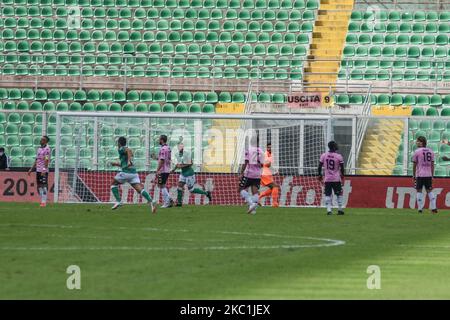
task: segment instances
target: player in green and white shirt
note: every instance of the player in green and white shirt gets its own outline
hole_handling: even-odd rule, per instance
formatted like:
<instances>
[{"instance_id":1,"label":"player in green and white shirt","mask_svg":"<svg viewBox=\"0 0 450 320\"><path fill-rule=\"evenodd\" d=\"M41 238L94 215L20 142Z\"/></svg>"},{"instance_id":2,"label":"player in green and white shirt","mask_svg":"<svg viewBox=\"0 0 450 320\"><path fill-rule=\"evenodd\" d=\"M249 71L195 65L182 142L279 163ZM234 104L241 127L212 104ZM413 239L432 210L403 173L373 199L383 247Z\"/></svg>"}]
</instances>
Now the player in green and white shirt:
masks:
<instances>
[{"instance_id":1,"label":"player in green and white shirt","mask_svg":"<svg viewBox=\"0 0 450 320\"><path fill-rule=\"evenodd\" d=\"M178 169L182 169L179 178L177 193L177 206L181 207L183 198L184 186L187 185L189 191L196 194L200 194L204 195L209 199L210 204L212 200L210 191L205 191L195 186L196 181L195 177L195 173L192 167L192 157L189 151L184 150L184 146L181 142L178 146L178 151L179 151L176 155L176 159L177 163L175 168L171 171L174 172Z\"/></svg>"},{"instance_id":2,"label":"player in green and white shirt","mask_svg":"<svg viewBox=\"0 0 450 320\"><path fill-rule=\"evenodd\" d=\"M132 161L133 157L133 153L131 149L126 146L127 141L125 137L119 137L118 142L118 150L120 162L114 162L110 165L121 167L121 171L116 175L111 186L111 190L116 202L112 208L113 211L123 205L122 204L119 192L119 185L123 184L126 182L128 183L140 194L150 203L153 214L156 212L156 202L152 200L151 196L149 194L144 188L143 184L141 184L139 176L137 173Z\"/></svg>"}]
</instances>

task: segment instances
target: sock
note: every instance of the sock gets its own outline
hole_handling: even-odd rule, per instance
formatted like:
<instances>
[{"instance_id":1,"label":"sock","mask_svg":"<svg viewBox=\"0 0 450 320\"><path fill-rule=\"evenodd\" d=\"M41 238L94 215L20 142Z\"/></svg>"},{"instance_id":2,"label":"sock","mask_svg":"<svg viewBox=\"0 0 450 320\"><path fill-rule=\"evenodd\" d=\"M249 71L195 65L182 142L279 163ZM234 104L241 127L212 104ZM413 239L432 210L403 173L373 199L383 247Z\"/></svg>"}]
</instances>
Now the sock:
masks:
<instances>
[{"instance_id":1,"label":"sock","mask_svg":"<svg viewBox=\"0 0 450 320\"><path fill-rule=\"evenodd\" d=\"M325 199L326 206L327 208L327 212L331 212L332 210L332 200L331 196L326 196Z\"/></svg>"},{"instance_id":2,"label":"sock","mask_svg":"<svg viewBox=\"0 0 450 320\"><path fill-rule=\"evenodd\" d=\"M273 187L272 193L272 197L273 205L278 205L279 199L279 189L280 188L276 187L274 189Z\"/></svg>"},{"instance_id":3,"label":"sock","mask_svg":"<svg viewBox=\"0 0 450 320\"><path fill-rule=\"evenodd\" d=\"M40 196L42 202L42 188L40 187L38 187L38 192Z\"/></svg>"},{"instance_id":4,"label":"sock","mask_svg":"<svg viewBox=\"0 0 450 320\"><path fill-rule=\"evenodd\" d=\"M252 204L252 200L250 195L249 194L246 190L241 190L241 192L240 193L242 198L250 205Z\"/></svg>"},{"instance_id":5,"label":"sock","mask_svg":"<svg viewBox=\"0 0 450 320\"><path fill-rule=\"evenodd\" d=\"M111 188L111 190L115 199L116 199L116 202L120 202L121 201L119 191L119 189L117 185L112 185Z\"/></svg>"},{"instance_id":6,"label":"sock","mask_svg":"<svg viewBox=\"0 0 450 320\"><path fill-rule=\"evenodd\" d=\"M192 191L192 193L199 194L207 195L207 192L203 190L198 188L194 188Z\"/></svg>"},{"instance_id":7,"label":"sock","mask_svg":"<svg viewBox=\"0 0 450 320\"><path fill-rule=\"evenodd\" d=\"M424 204L424 200L423 193L421 192L417 192L417 199L418 209L419 211L423 210Z\"/></svg>"},{"instance_id":8,"label":"sock","mask_svg":"<svg viewBox=\"0 0 450 320\"><path fill-rule=\"evenodd\" d=\"M43 203L46 203L47 201L47 187L43 187L42 190L42 194L41 198Z\"/></svg>"},{"instance_id":9,"label":"sock","mask_svg":"<svg viewBox=\"0 0 450 320\"><path fill-rule=\"evenodd\" d=\"M257 193L252 196L251 197L253 203L257 203L259 199L259 193Z\"/></svg>"},{"instance_id":10,"label":"sock","mask_svg":"<svg viewBox=\"0 0 450 320\"><path fill-rule=\"evenodd\" d=\"M164 203L168 204L170 201L170 195L166 187L164 187L163 189L162 187L163 200L164 198Z\"/></svg>"},{"instance_id":11,"label":"sock","mask_svg":"<svg viewBox=\"0 0 450 320\"><path fill-rule=\"evenodd\" d=\"M337 196L338 210L341 211L342 211L343 207L343 197L344 196L341 195Z\"/></svg>"},{"instance_id":12,"label":"sock","mask_svg":"<svg viewBox=\"0 0 450 320\"><path fill-rule=\"evenodd\" d=\"M149 203L152 202L152 198L147 191L143 189L141 192L141 194Z\"/></svg>"},{"instance_id":13,"label":"sock","mask_svg":"<svg viewBox=\"0 0 450 320\"><path fill-rule=\"evenodd\" d=\"M183 194L183 190L180 188L178 188L177 191L177 200L178 204L182 204Z\"/></svg>"},{"instance_id":14,"label":"sock","mask_svg":"<svg viewBox=\"0 0 450 320\"><path fill-rule=\"evenodd\" d=\"M273 190L269 188L270 189L268 189L265 191L261 193L260 192L259 199L261 199L265 197L270 196L272 194Z\"/></svg>"},{"instance_id":15,"label":"sock","mask_svg":"<svg viewBox=\"0 0 450 320\"><path fill-rule=\"evenodd\" d=\"M429 192L428 195L430 203L430 208L431 210L435 210L436 208L436 194L435 196L434 192Z\"/></svg>"}]
</instances>

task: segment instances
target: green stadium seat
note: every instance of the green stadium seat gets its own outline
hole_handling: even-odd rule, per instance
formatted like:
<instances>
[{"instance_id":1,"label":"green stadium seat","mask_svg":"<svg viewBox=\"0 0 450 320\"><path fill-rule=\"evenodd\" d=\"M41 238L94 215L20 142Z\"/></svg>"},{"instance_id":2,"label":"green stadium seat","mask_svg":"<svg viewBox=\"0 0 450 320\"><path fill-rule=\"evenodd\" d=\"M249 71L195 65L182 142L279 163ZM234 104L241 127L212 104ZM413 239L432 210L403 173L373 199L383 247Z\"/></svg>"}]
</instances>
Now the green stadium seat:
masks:
<instances>
[{"instance_id":1,"label":"green stadium seat","mask_svg":"<svg viewBox=\"0 0 450 320\"><path fill-rule=\"evenodd\" d=\"M164 104L162 108L162 112L170 113L175 111L175 108L173 104L171 103L167 103L165 104Z\"/></svg>"},{"instance_id":2,"label":"green stadium seat","mask_svg":"<svg viewBox=\"0 0 450 320\"><path fill-rule=\"evenodd\" d=\"M411 95L406 95L404 98L403 104L408 106L412 106L416 105L417 100L416 97L417 96Z\"/></svg>"},{"instance_id":3,"label":"green stadium seat","mask_svg":"<svg viewBox=\"0 0 450 320\"><path fill-rule=\"evenodd\" d=\"M168 102L172 103L177 102L178 102L178 93L176 92L167 92L165 101Z\"/></svg>"},{"instance_id":4,"label":"green stadium seat","mask_svg":"<svg viewBox=\"0 0 450 320\"><path fill-rule=\"evenodd\" d=\"M450 108L446 108L442 109L440 116L441 115L442 116L450 116Z\"/></svg>"},{"instance_id":5,"label":"green stadium seat","mask_svg":"<svg viewBox=\"0 0 450 320\"><path fill-rule=\"evenodd\" d=\"M439 144L436 142L432 142L428 144L427 143L427 147L429 147L434 153L438 153L439 151Z\"/></svg>"},{"instance_id":6,"label":"green stadium seat","mask_svg":"<svg viewBox=\"0 0 450 320\"><path fill-rule=\"evenodd\" d=\"M377 103L380 105L389 105L390 103L390 96L385 94L380 94L382 95L378 95L377 99Z\"/></svg>"},{"instance_id":7,"label":"green stadium seat","mask_svg":"<svg viewBox=\"0 0 450 320\"><path fill-rule=\"evenodd\" d=\"M417 105L422 106L427 106L431 103L430 102L429 96L421 95L419 95L417 101Z\"/></svg>"},{"instance_id":8,"label":"green stadium seat","mask_svg":"<svg viewBox=\"0 0 450 320\"><path fill-rule=\"evenodd\" d=\"M192 113L199 113L201 112L201 108L199 104L194 104L196 103L192 104L189 108L189 112Z\"/></svg>"},{"instance_id":9,"label":"green stadium seat","mask_svg":"<svg viewBox=\"0 0 450 320\"><path fill-rule=\"evenodd\" d=\"M19 134L22 136L31 135L32 133L32 129L31 125L27 124L22 124L21 126L20 124L19 130Z\"/></svg>"},{"instance_id":10,"label":"green stadium seat","mask_svg":"<svg viewBox=\"0 0 450 320\"><path fill-rule=\"evenodd\" d=\"M439 116L439 113L437 109L433 107L431 107L427 109L426 112L426 116Z\"/></svg>"},{"instance_id":11,"label":"green stadium seat","mask_svg":"<svg viewBox=\"0 0 450 320\"><path fill-rule=\"evenodd\" d=\"M67 103L65 102L61 102L56 105L56 111L62 112L70 110L69 109L69 107Z\"/></svg>"},{"instance_id":12,"label":"green stadium seat","mask_svg":"<svg viewBox=\"0 0 450 320\"><path fill-rule=\"evenodd\" d=\"M87 96L85 91L83 90L77 90L74 94L74 100L77 101L83 101L87 100Z\"/></svg>"},{"instance_id":13,"label":"green stadium seat","mask_svg":"<svg viewBox=\"0 0 450 320\"><path fill-rule=\"evenodd\" d=\"M77 112L82 111L82 107L80 103L78 102L73 102L69 104L69 111Z\"/></svg>"},{"instance_id":14,"label":"green stadium seat","mask_svg":"<svg viewBox=\"0 0 450 320\"><path fill-rule=\"evenodd\" d=\"M443 103L441 96L439 95L435 95L431 96L430 100L430 104L428 104L432 107L438 107L442 106L442 101Z\"/></svg>"},{"instance_id":15,"label":"green stadium seat","mask_svg":"<svg viewBox=\"0 0 450 320\"><path fill-rule=\"evenodd\" d=\"M43 106L43 111L52 112L56 110L55 105L53 102L47 101L49 102L45 102Z\"/></svg>"},{"instance_id":16,"label":"green stadium seat","mask_svg":"<svg viewBox=\"0 0 450 320\"><path fill-rule=\"evenodd\" d=\"M444 177L448 176L446 167L440 166L436 166L434 174L437 177Z\"/></svg>"},{"instance_id":17,"label":"green stadium seat","mask_svg":"<svg viewBox=\"0 0 450 320\"><path fill-rule=\"evenodd\" d=\"M442 154L449 154L450 152L450 146L446 144L441 144L439 147L439 153Z\"/></svg>"},{"instance_id":18,"label":"green stadium seat","mask_svg":"<svg viewBox=\"0 0 450 320\"><path fill-rule=\"evenodd\" d=\"M22 116L21 121L22 124L34 124L35 120L34 114L26 113L25 112Z\"/></svg>"},{"instance_id":19,"label":"green stadium seat","mask_svg":"<svg viewBox=\"0 0 450 320\"><path fill-rule=\"evenodd\" d=\"M416 132L414 136L414 139L416 139L420 136L423 136L427 138L427 136L428 136L426 131L425 131L420 130Z\"/></svg>"},{"instance_id":20,"label":"green stadium seat","mask_svg":"<svg viewBox=\"0 0 450 320\"><path fill-rule=\"evenodd\" d=\"M446 95L445 97L444 95L443 102L443 106L447 106L446 107L450 106L450 95Z\"/></svg>"},{"instance_id":21,"label":"green stadium seat","mask_svg":"<svg viewBox=\"0 0 450 320\"><path fill-rule=\"evenodd\" d=\"M230 93L228 92L221 92L218 97L218 101L223 103L227 103L232 102L232 98Z\"/></svg>"},{"instance_id":22,"label":"green stadium seat","mask_svg":"<svg viewBox=\"0 0 450 320\"><path fill-rule=\"evenodd\" d=\"M29 110L34 111L42 111L42 103L37 101L35 101L30 104Z\"/></svg>"},{"instance_id":23,"label":"green stadium seat","mask_svg":"<svg viewBox=\"0 0 450 320\"><path fill-rule=\"evenodd\" d=\"M394 106L398 106L403 105L404 101L403 100L403 96L398 94L395 94L391 96L391 98L390 105Z\"/></svg>"},{"instance_id":24,"label":"green stadium seat","mask_svg":"<svg viewBox=\"0 0 450 320\"><path fill-rule=\"evenodd\" d=\"M433 142L439 142L440 140L440 132L438 131L431 131L428 138L428 141Z\"/></svg>"},{"instance_id":25,"label":"green stadium seat","mask_svg":"<svg viewBox=\"0 0 450 320\"><path fill-rule=\"evenodd\" d=\"M446 126L444 121L439 120L434 122L433 123L433 130L436 130L441 131L445 130Z\"/></svg>"}]
</instances>

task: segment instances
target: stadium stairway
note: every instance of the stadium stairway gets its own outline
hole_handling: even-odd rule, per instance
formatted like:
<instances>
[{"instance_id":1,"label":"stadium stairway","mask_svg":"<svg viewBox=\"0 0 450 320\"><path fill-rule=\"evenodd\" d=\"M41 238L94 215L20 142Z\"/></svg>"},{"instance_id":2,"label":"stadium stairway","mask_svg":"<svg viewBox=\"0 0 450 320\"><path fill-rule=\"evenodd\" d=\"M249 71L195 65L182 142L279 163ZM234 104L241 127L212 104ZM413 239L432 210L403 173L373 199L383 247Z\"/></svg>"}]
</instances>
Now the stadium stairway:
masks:
<instances>
[{"instance_id":1,"label":"stadium stairway","mask_svg":"<svg viewBox=\"0 0 450 320\"><path fill-rule=\"evenodd\" d=\"M327 62L321 61L315 61L306 63L304 69L304 81L307 83L335 83L337 79L337 75L340 66L340 62L347 33L347 28L351 12L354 4L354 0L321 0L318 14L313 31L313 37L310 45L309 56L310 59L328 60L336 60ZM317 91L329 91L326 87Z\"/></svg>"},{"instance_id":2,"label":"stadium stairway","mask_svg":"<svg viewBox=\"0 0 450 320\"><path fill-rule=\"evenodd\" d=\"M366 133L358 160L358 165L359 169L356 174L367 175L391 175L396 163L396 159L400 144L402 139L401 138L404 127L404 122L400 120L388 119L377 119L379 120L374 120L370 123Z\"/></svg>"}]
</instances>

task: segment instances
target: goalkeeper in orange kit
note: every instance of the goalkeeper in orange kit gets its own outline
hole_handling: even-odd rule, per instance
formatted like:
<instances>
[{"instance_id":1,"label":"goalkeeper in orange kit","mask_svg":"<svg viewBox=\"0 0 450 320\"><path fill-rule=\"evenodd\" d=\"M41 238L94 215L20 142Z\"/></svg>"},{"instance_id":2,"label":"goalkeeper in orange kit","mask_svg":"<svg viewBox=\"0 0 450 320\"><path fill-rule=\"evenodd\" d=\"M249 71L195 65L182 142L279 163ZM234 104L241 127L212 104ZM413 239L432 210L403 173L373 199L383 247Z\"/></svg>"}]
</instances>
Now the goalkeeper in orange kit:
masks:
<instances>
[{"instance_id":1,"label":"goalkeeper in orange kit","mask_svg":"<svg viewBox=\"0 0 450 320\"><path fill-rule=\"evenodd\" d=\"M278 201L279 197L279 187L274 181L272 172L271 167L273 160L272 156L271 143L267 143L266 151L264 155L264 161L262 174L261 179L261 183L263 187L268 187L268 189L259 195L259 202L263 198L268 196L272 196L272 207L278 207L279 205Z\"/></svg>"}]
</instances>

